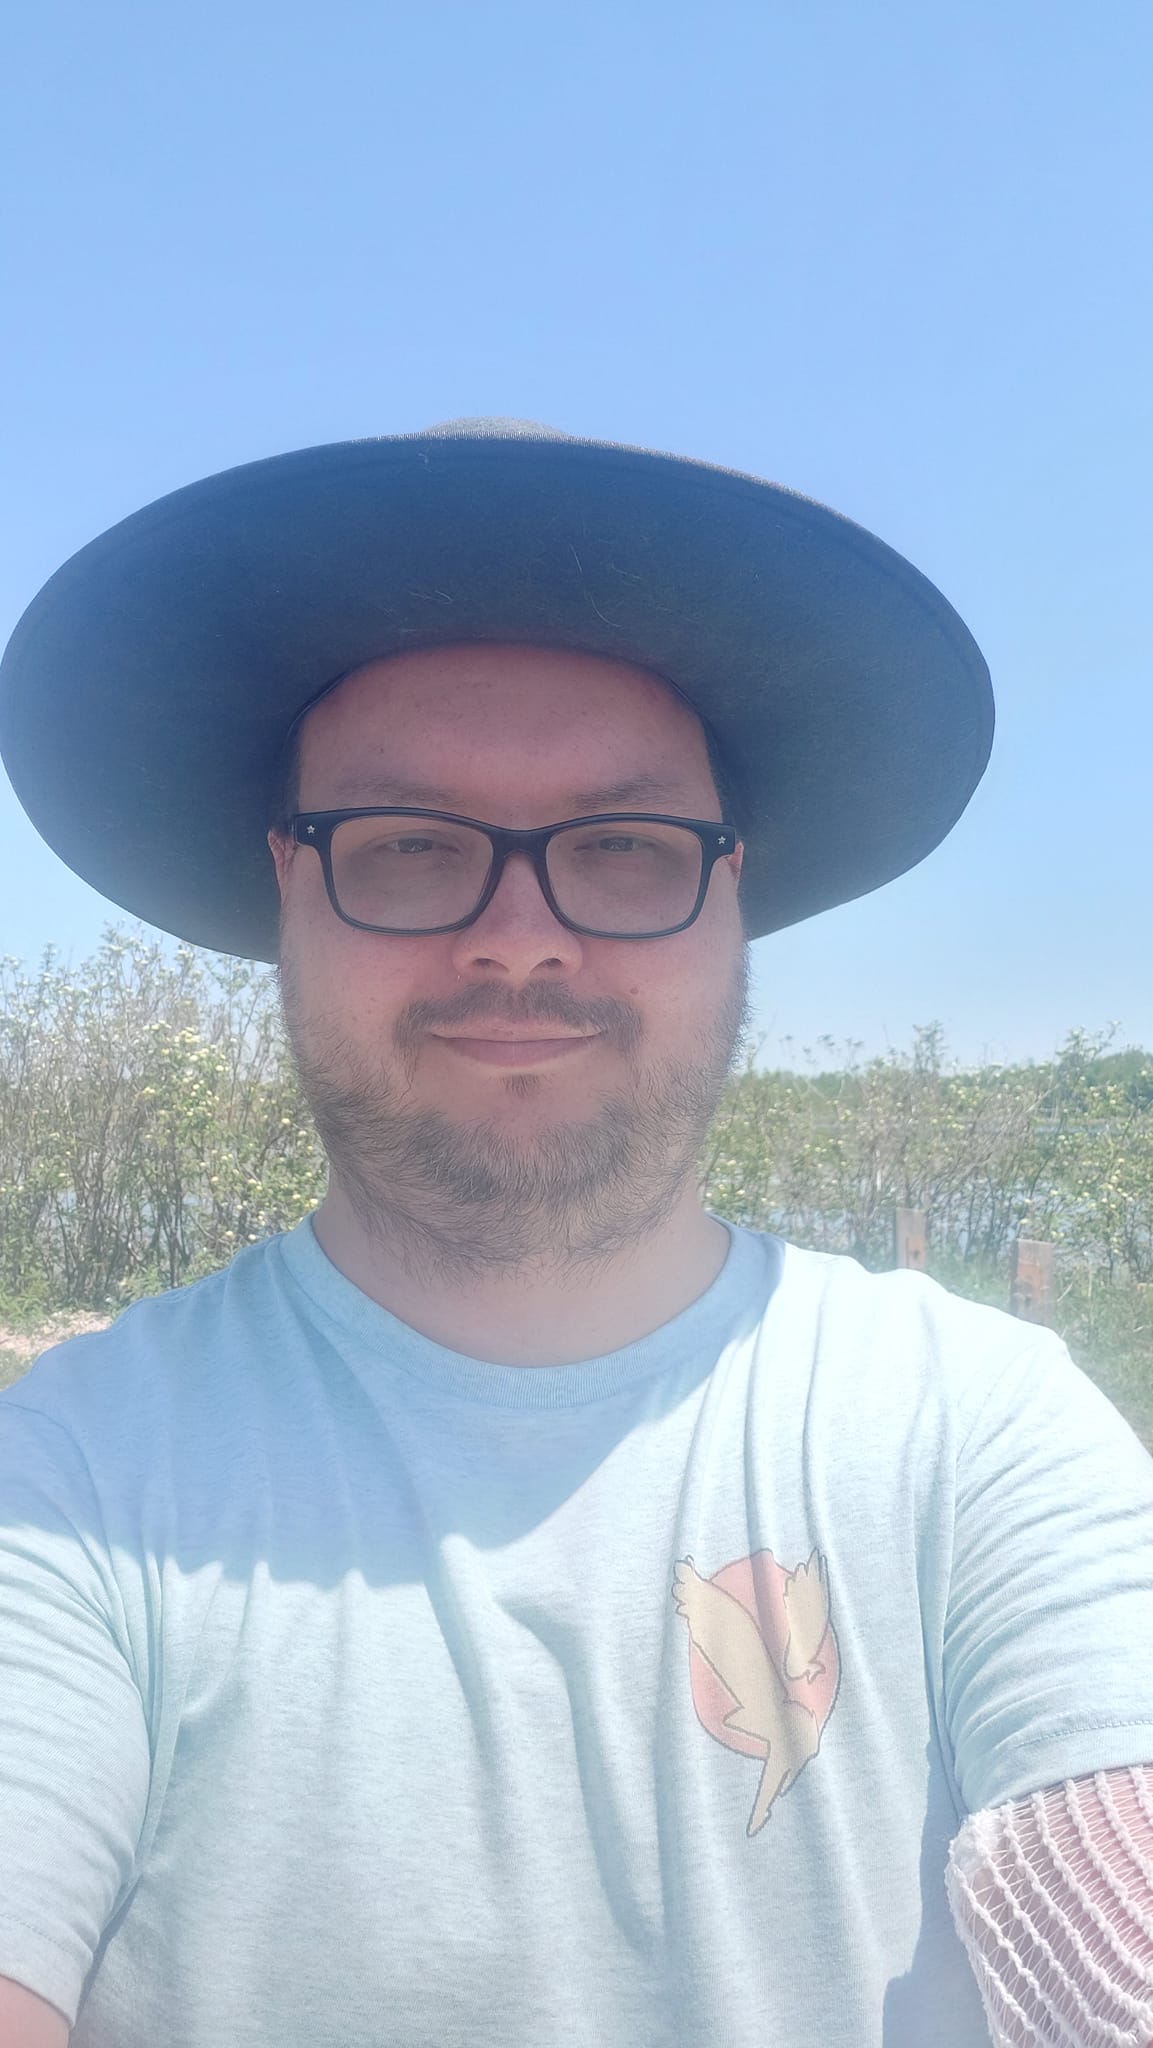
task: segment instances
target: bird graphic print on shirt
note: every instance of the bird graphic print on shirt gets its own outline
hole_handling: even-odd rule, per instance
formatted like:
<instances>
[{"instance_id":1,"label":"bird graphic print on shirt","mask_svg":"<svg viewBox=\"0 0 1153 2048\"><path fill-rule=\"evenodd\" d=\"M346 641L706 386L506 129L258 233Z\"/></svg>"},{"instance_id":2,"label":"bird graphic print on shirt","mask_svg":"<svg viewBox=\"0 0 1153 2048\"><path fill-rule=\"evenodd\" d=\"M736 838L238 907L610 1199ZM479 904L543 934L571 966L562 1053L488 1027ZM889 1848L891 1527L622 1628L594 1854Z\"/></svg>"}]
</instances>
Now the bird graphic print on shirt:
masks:
<instances>
[{"instance_id":1,"label":"bird graphic print on shirt","mask_svg":"<svg viewBox=\"0 0 1153 2048\"><path fill-rule=\"evenodd\" d=\"M819 1749L822 1732L837 1696L840 1673L839 1651L831 1621L826 1559L815 1548L807 1560L789 1570L766 1549L735 1561L706 1579L688 1557L676 1564L672 1598L688 1628L691 1691L697 1716L708 1733L727 1747L764 1760L746 1832L752 1838L764 1826L777 1799L787 1792Z\"/></svg>"}]
</instances>

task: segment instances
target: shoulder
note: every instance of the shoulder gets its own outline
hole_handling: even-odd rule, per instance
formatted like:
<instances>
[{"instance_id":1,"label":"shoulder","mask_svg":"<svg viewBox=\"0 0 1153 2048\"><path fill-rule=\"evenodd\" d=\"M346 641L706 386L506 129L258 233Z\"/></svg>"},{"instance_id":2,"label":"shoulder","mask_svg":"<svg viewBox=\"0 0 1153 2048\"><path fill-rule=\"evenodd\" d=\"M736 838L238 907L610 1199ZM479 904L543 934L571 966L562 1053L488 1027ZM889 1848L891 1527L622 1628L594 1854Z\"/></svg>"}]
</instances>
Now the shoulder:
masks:
<instances>
[{"instance_id":1,"label":"shoulder","mask_svg":"<svg viewBox=\"0 0 1153 2048\"><path fill-rule=\"evenodd\" d=\"M909 1270L869 1271L852 1257L809 1250L778 1239L782 1298L833 1320L838 1328L847 1322L861 1332L948 1344L954 1342L1010 1353L1051 1334L1022 1322L1004 1310L958 1295L927 1275Z\"/></svg>"},{"instance_id":2,"label":"shoulder","mask_svg":"<svg viewBox=\"0 0 1153 2048\"><path fill-rule=\"evenodd\" d=\"M280 1292L278 1238L246 1248L226 1267L191 1284L134 1302L105 1328L69 1338L45 1351L16 1382L0 1394L0 1430L19 1431L33 1417L64 1430L80 1445L146 1432L162 1410L170 1415L187 1405L204 1414L238 1398L236 1354L253 1357L255 1333L268 1322Z\"/></svg>"},{"instance_id":3,"label":"shoulder","mask_svg":"<svg viewBox=\"0 0 1153 2048\"><path fill-rule=\"evenodd\" d=\"M924 1274L906 1270L872 1273L850 1257L813 1251L778 1241L779 1281L765 1321L811 1352L815 1372L848 1379L862 1397L943 1399L961 1423L975 1415L1001 1382L1058 1367L1076 1373L1062 1341L1051 1331L1019 1320L1004 1310L962 1297Z\"/></svg>"}]
</instances>

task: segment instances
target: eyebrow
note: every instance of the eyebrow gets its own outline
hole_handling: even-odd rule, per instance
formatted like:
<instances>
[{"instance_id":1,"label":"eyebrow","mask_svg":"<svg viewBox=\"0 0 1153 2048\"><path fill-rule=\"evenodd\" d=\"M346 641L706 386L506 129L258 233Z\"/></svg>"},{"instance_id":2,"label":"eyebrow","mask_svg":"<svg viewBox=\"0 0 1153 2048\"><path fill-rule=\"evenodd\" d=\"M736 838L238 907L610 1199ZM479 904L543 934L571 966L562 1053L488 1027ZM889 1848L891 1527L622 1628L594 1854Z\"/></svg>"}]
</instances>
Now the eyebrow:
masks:
<instances>
[{"instance_id":1,"label":"eyebrow","mask_svg":"<svg viewBox=\"0 0 1153 2048\"><path fill-rule=\"evenodd\" d=\"M454 792L423 783L390 779L375 785L366 795L364 782L349 782L337 785L334 802L328 808L334 808L396 804L460 812L460 800ZM611 810L637 801L684 799L683 786L648 774L641 774L597 788L571 791L567 800L574 806L574 814L601 809Z\"/></svg>"}]
</instances>

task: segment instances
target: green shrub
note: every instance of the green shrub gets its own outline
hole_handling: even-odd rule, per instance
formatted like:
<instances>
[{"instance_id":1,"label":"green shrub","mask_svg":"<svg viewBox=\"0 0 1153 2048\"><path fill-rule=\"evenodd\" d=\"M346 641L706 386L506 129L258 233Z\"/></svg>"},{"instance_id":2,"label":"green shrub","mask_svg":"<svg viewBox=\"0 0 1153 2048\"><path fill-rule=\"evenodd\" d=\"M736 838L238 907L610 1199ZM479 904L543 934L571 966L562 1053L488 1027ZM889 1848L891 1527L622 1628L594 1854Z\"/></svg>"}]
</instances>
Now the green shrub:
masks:
<instances>
[{"instance_id":1,"label":"green shrub","mask_svg":"<svg viewBox=\"0 0 1153 2048\"><path fill-rule=\"evenodd\" d=\"M325 1163L285 1052L273 977L266 969L181 948L173 955L156 943L110 930L97 954L72 974L49 952L35 976L23 976L13 960L0 964L0 1298L21 1312L69 1307L115 1308L136 1295L172 1286L224 1262L239 1246L297 1221L324 1191Z\"/></svg>"},{"instance_id":2,"label":"green shrub","mask_svg":"<svg viewBox=\"0 0 1153 2048\"><path fill-rule=\"evenodd\" d=\"M170 1287L221 1265L241 1246L292 1225L322 1197L326 1167L287 1052L272 971L109 929L97 954L72 973L49 951L34 975L0 962L0 1305L9 1324L24 1325L65 1309L112 1312L137 1295ZM892 1265L895 1207L927 1213L929 1270L955 1290L1008 1307L1010 1248L1019 1234L1055 1243L1058 1329L1126 1414L1153 1418L1153 1058L1074 1031L1050 1062L961 1069L948 1060L940 1026L917 1031L910 1051L862 1061L858 1048L822 1041L806 1072L758 1070L753 1057L731 1080L700 1163L701 1193L715 1212L818 1248L848 1252L873 1269Z\"/></svg>"}]
</instances>

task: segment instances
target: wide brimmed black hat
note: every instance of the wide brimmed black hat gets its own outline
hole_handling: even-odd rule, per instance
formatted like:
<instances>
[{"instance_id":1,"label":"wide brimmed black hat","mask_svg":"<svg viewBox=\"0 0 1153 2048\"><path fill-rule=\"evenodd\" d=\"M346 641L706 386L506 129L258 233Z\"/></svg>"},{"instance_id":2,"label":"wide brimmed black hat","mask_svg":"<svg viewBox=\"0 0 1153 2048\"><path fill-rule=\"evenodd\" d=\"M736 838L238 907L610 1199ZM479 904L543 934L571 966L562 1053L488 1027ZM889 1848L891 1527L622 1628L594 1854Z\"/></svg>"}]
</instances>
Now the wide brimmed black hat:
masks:
<instances>
[{"instance_id":1,"label":"wide brimmed black hat","mask_svg":"<svg viewBox=\"0 0 1153 2048\"><path fill-rule=\"evenodd\" d=\"M994 713L987 666L964 624L931 583L885 544L833 511L775 484L679 457L569 437L520 421L460 421L422 433L321 446L234 468L159 499L84 547L51 578L19 622L0 669L0 750L18 796L42 836L70 867L121 908L198 945L271 962L278 954L278 897L267 843L288 727L335 678L370 660L418 647L480 641L558 644L639 665L674 683L710 727L738 802L746 849L740 897L747 936L759 937L877 888L924 858L952 828L978 783L990 751Z\"/></svg>"}]
</instances>

